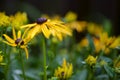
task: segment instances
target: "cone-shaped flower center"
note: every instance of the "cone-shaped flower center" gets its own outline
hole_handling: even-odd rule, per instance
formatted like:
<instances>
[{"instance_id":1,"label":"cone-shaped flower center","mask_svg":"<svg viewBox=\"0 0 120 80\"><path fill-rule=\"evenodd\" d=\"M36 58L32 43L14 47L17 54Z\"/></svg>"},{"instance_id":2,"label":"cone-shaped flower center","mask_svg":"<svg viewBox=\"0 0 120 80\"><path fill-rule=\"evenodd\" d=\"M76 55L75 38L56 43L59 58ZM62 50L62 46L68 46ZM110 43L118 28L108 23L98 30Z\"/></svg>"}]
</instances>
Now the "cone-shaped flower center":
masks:
<instances>
[{"instance_id":1,"label":"cone-shaped flower center","mask_svg":"<svg viewBox=\"0 0 120 80\"><path fill-rule=\"evenodd\" d=\"M47 19L45 18L38 18L36 22L38 23L36 24L41 24L47 21Z\"/></svg>"}]
</instances>

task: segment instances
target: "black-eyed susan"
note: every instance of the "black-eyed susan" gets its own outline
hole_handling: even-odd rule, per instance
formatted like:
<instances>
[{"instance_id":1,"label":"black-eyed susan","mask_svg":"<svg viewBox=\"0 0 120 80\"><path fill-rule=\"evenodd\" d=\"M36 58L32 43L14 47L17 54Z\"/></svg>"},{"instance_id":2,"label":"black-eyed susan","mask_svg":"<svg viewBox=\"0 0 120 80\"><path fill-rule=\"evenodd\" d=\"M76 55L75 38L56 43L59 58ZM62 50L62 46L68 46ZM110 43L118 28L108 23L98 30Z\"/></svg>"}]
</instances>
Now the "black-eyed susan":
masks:
<instances>
[{"instance_id":1,"label":"black-eyed susan","mask_svg":"<svg viewBox=\"0 0 120 80\"><path fill-rule=\"evenodd\" d=\"M11 15L10 18L11 26L12 26L16 27L14 28L18 30L20 29L20 26L25 25L23 24L27 23L28 19L27 18L27 14L24 12L18 12L14 15Z\"/></svg>"},{"instance_id":2,"label":"black-eyed susan","mask_svg":"<svg viewBox=\"0 0 120 80\"><path fill-rule=\"evenodd\" d=\"M89 55L85 60L85 62L91 66L95 65L97 61L97 57L95 57L91 55Z\"/></svg>"},{"instance_id":3,"label":"black-eyed susan","mask_svg":"<svg viewBox=\"0 0 120 80\"><path fill-rule=\"evenodd\" d=\"M17 32L17 36L14 28L13 26L12 30L13 34L13 39L8 36L9 35L3 34L3 37L7 40L2 40L3 42L11 46L16 47L17 46L25 50L26 56L27 60L28 58L28 54L27 43L32 39L28 36L26 36L26 30L23 35L21 35L21 31L20 30Z\"/></svg>"},{"instance_id":4,"label":"black-eyed susan","mask_svg":"<svg viewBox=\"0 0 120 80\"><path fill-rule=\"evenodd\" d=\"M54 21L44 18L38 18L36 22L32 24L25 25L21 26L21 28L25 28L28 27L29 29L29 33L31 33L31 37L33 37L37 34L42 32L46 38L50 38L50 34L51 35L58 38L60 40L64 39L63 38L63 36L68 35L72 36L70 35L72 35L71 29L70 29L66 26L65 26L63 22L55 20L52 20Z\"/></svg>"},{"instance_id":5,"label":"black-eyed susan","mask_svg":"<svg viewBox=\"0 0 120 80\"><path fill-rule=\"evenodd\" d=\"M113 36L114 37L109 37L107 33L108 32L104 32L103 34L102 32L98 38L93 38L95 49L96 47L96 52L100 52L98 51L102 50L106 53L104 54L109 54L110 50L110 49L114 49L118 47L119 45L120 47L120 39L118 36L117 38Z\"/></svg>"},{"instance_id":6,"label":"black-eyed susan","mask_svg":"<svg viewBox=\"0 0 120 80\"><path fill-rule=\"evenodd\" d=\"M55 70L54 76L59 78L61 80L66 80L71 77L73 72L73 68L72 64L67 63L65 59L64 59L61 67L57 67L59 68Z\"/></svg>"}]
</instances>

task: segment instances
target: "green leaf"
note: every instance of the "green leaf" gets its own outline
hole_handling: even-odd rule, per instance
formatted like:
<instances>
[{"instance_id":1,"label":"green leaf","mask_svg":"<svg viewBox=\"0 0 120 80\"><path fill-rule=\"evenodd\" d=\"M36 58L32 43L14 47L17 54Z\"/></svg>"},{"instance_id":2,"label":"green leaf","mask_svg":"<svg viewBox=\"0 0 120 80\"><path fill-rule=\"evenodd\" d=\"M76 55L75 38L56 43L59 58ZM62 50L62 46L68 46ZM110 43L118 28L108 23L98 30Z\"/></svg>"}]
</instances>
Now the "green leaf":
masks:
<instances>
[{"instance_id":1,"label":"green leaf","mask_svg":"<svg viewBox=\"0 0 120 80\"><path fill-rule=\"evenodd\" d=\"M109 66L108 65L104 65L104 68L107 73L110 77L113 77L114 75L113 69Z\"/></svg>"},{"instance_id":2,"label":"green leaf","mask_svg":"<svg viewBox=\"0 0 120 80\"><path fill-rule=\"evenodd\" d=\"M89 42L89 46L92 53L93 52L95 51L95 47L91 36L90 36L88 33L87 38Z\"/></svg>"}]
</instances>

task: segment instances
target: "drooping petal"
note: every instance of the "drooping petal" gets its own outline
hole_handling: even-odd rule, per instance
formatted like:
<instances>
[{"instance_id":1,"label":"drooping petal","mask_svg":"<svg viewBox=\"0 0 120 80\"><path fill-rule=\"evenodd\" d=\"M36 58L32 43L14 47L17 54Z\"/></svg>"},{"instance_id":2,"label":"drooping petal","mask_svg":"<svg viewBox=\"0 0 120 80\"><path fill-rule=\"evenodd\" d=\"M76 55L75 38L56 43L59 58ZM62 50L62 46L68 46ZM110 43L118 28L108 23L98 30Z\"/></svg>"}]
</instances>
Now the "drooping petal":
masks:
<instances>
[{"instance_id":1,"label":"drooping petal","mask_svg":"<svg viewBox=\"0 0 120 80\"><path fill-rule=\"evenodd\" d=\"M21 31L19 30L17 35L17 39L20 39L21 37Z\"/></svg>"},{"instance_id":2,"label":"drooping petal","mask_svg":"<svg viewBox=\"0 0 120 80\"><path fill-rule=\"evenodd\" d=\"M13 37L14 41L15 40L17 39L15 29L16 28L12 27Z\"/></svg>"},{"instance_id":3,"label":"drooping petal","mask_svg":"<svg viewBox=\"0 0 120 80\"><path fill-rule=\"evenodd\" d=\"M41 32L41 28L40 27L42 26L38 25L37 26L30 30L28 34L30 37L31 35L31 39L32 38L36 35Z\"/></svg>"},{"instance_id":4,"label":"drooping petal","mask_svg":"<svg viewBox=\"0 0 120 80\"><path fill-rule=\"evenodd\" d=\"M57 32L59 33L56 33L56 35L61 42L63 38L61 33Z\"/></svg>"},{"instance_id":5,"label":"drooping petal","mask_svg":"<svg viewBox=\"0 0 120 80\"><path fill-rule=\"evenodd\" d=\"M72 36L72 31L70 29L63 25L59 25L57 24L53 26L55 27L54 28L60 32L64 33L68 35Z\"/></svg>"},{"instance_id":6,"label":"drooping petal","mask_svg":"<svg viewBox=\"0 0 120 80\"><path fill-rule=\"evenodd\" d=\"M43 33L46 38L49 38L50 34L51 34L46 25L42 25L41 28Z\"/></svg>"},{"instance_id":7,"label":"drooping petal","mask_svg":"<svg viewBox=\"0 0 120 80\"><path fill-rule=\"evenodd\" d=\"M8 36L9 35L3 34L4 38L10 43L14 43L15 41Z\"/></svg>"},{"instance_id":8,"label":"drooping petal","mask_svg":"<svg viewBox=\"0 0 120 80\"><path fill-rule=\"evenodd\" d=\"M26 47L24 48L26 55L27 60L29 56L28 50Z\"/></svg>"},{"instance_id":9,"label":"drooping petal","mask_svg":"<svg viewBox=\"0 0 120 80\"><path fill-rule=\"evenodd\" d=\"M13 44L6 41L2 41L2 42L14 47L18 45L14 44Z\"/></svg>"}]
</instances>

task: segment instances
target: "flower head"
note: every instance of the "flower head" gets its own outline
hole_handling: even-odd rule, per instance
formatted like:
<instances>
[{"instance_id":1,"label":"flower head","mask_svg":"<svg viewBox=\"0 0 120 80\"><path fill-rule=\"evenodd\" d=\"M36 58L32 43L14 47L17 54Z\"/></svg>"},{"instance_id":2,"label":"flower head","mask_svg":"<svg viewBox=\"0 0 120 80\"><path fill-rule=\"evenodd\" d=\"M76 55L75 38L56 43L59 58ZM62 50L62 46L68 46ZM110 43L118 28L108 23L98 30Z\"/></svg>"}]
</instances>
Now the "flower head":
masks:
<instances>
[{"instance_id":1,"label":"flower head","mask_svg":"<svg viewBox=\"0 0 120 80\"><path fill-rule=\"evenodd\" d=\"M21 13L22 12L18 12L14 15L12 15L10 16L11 26L14 26L16 30L17 28L19 31L20 27L20 26L25 25L23 24L27 23L28 19L27 18L27 14L25 12Z\"/></svg>"},{"instance_id":2,"label":"flower head","mask_svg":"<svg viewBox=\"0 0 120 80\"><path fill-rule=\"evenodd\" d=\"M14 31L12 31L13 33L13 39L8 36L9 35L3 34L3 37L7 40L3 40L3 42L11 46L16 47L17 46L25 50L26 54L26 58L28 59L28 55L27 44L31 39L32 38L28 36L30 35L27 36L26 34L26 30L23 35L21 35L21 31L20 30L17 32L17 36L14 28L14 26L12 30ZM26 37L25 38L25 36L26 36Z\"/></svg>"},{"instance_id":3,"label":"flower head","mask_svg":"<svg viewBox=\"0 0 120 80\"><path fill-rule=\"evenodd\" d=\"M103 32L103 27L100 25L93 23L88 23L87 28L87 30L90 34L98 36Z\"/></svg>"},{"instance_id":4,"label":"flower head","mask_svg":"<svg viewBox=\"0 0 120 80\"><path fill-rule=\"evenodd\" d=\"M94 56L90 55L85 59L85 62L91 66L93 66L95 63L96 65L97 57L92 57Z\"/></svg>"},{"instance_id":5,"label":"flower head","mask_svg":"<svg viewBox=\"0 0 120 80\"><path fill-rule=\"evenodd\" d=\"M80 32L85 31L85 30L87 26L87 22L85 21L73 21L68 23L67 22L67 26L68 26L72 29L78 31L76 32Z\"/></svg>"},{"instance_id":6,"label":"flower head","mask_svg":"<svg viewBox=\"0 0 120 80\"><path fill-rule=\"evenodd\" d=\"M65 59L64 59L61 67L57 67L59 68L55 70L54 76L57 77L62 80L66 80L66 79L70 78L73 72L73 68L72 64L67 63Z\"/></svg>"},{"instance_id":7,"label":"flower head","mask_svg":"<svg viewBox=\"0 0 120 80\"><path fill-rule=\"evenodd\" d=\"M29 33L33 33L31 35L31 37L33 37L37 34L42 32L46 38L49 38L51 34L52 35L54 35L52 36L59 38L57 39L61 40L64 38L62 37L66 35L66 34L71 36L72 34L70 29L64 25L64 23L60 21L58 21L54 20L56 21L52 20L54 21L44 18L38 18L36 22L35 23L22 26L20 27L23 28L27 28L25 27L29 28Z\"/></svg>"},{"instance_id":8,"label":"flower head","mask_svg":"<svg viewBox=\"0 0 120 80\"><path fill-rule=\"evenodd\" d=\"M65 16L64 18L66 22L71 22L77 20L77 14L71 11L69 11Z\"/></svg>"},{"instance_id":9,"label":"flower head","mask_svg":"<svg viewBox=\"0 0 120 80\"><path fill-rule=\"evenodd\" d=\"M10 25L9 15L8 17L4 12L0 12L0 26L2 26L6 27Z\"/></svg>"}]
</instances>

